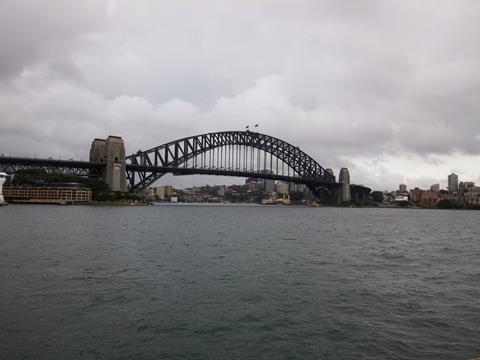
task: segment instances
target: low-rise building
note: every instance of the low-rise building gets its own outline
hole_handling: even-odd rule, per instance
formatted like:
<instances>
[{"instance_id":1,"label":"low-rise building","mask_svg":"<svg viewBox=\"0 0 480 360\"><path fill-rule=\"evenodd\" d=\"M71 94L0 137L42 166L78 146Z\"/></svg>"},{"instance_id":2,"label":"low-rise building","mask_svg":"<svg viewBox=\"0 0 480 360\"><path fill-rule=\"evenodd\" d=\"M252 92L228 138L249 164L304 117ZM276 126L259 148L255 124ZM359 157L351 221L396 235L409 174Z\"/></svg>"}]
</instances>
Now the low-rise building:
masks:
<instances>
[{"instance_id":1,"label":"low-rise building","mask_svg":"<svg viewBox=\"0 0 480 360\"><path fill-rule=\"evenodd\" d=\"M35 203L73 204L74 203L90 202L92 199L92 191L88 188L76 186L50 186L38 187L16 186L3 187L3 194L6 200L10 202Z\"/></svg>"},{"instance_id":2,"label":"low-rise building","mask_svg":"<svg viewBox=\"0 0 480 360\"><path fill-rule=\"evenodd\" d=\"M423 207L430 208L435 208L440 200L441 199L439 193L434 191L426 191L422 194L422 198L419 202Z\"/></svg>"},{"instance_id":3,"label":"low-rise building","mask_svg":"<svg viewBox=\"0 0 480 360\"><path fill-rule=\"evenodd\" d=\"M151 201L154 200L161 200L161 201L165 200L169 201L172 196L174 196L174 191L173 187L169 185L164 185L166 186L154 187L150 187L145 190L145 195L146 199Z\"/></svg>"},{"instance_id":4,"label":"low-rise building","mask_svg":"<svg viewBox=\"0 0 480 360\"><path fill-rule=\"evenodd\" d=\"M289 185L288 183L279 181L279 182L276 183L276 193L281 194L289 194Z\"/></svg>"},{"instance_id":5,"label":"low-rise building","mask_svg":"<svg viewBox=\"0 0 480 360\"><path fill-rule=\"evenodd\" d=\"M462 202L466 205L480 205L480 187L478 186L471 186L463 192L462 197Z\"/></svg>"}]
</instances>

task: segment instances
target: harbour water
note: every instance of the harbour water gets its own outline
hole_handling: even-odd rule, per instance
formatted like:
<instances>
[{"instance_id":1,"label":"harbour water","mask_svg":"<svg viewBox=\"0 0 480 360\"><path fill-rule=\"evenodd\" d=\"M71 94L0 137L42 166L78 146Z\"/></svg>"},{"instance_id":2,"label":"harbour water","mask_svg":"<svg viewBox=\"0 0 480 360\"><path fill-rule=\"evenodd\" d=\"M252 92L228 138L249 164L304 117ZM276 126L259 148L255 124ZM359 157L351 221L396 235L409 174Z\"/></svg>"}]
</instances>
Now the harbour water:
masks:
<instances>
[{"instance_id":1,"label":"harbour water","mask_svg":"<svg viewBox=\"0 0 480 360\"><path fill-rule=\"evenodd\" d=\"M184 205L144 207L38 206L11 205L0 209L0 359L433 359L467 359L480 355L480 212L389 209L348 209L332 208Z\"/></svg>"}]
</instances>

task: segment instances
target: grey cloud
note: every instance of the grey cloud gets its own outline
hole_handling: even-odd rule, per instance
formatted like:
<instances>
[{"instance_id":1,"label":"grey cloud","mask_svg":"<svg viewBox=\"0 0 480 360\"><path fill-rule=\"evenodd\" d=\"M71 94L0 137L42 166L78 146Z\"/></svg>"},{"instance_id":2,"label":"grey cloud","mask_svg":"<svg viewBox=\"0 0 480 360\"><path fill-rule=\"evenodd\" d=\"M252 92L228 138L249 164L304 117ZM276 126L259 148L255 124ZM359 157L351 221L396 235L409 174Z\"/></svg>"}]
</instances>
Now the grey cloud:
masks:
<instances>
[{"instance_id":1,"label":"grey cloud","mask_svg":"<svg viewBox=\"0 0 480 360\"><path fill-rule=\"evenodd\" d=\"M0 77L13 77L26 67L44 61L48 61L53 58L67 57L85 43L83 37L102 28L104 23L105 2L89 0L80 2L47 0L38 1L32 0L6 0L1 3L0 20L0 42L2 49L2 55L0 59Z\"/></svg>"},{"instance_id":2,"label":"grey cloud","mask_svg":"<svg viewBox=\"0 0 480 360\"><path fill-rule=\"evenodd\" d=\"M262 130L297 144L327 166L340 167L351 157L394 159L403 154L417 154L412 166L420 169L422 156L433 154L446 157L455 152L475 156L480 153L480 46L477 20L480 13L480 4L470 1L301 1L297 2L268 0L239 2L151 1L9 1L3 2L0 16L0 152L58 154L78 157L86 155L91 138L111 134L124 135L129 151L157 145L173 138L213 130L242 129L246 123L260 122ZM398 180L402 171L362 169L352 161L351 166L367 177Z\"/></svg>"}]
</instances>

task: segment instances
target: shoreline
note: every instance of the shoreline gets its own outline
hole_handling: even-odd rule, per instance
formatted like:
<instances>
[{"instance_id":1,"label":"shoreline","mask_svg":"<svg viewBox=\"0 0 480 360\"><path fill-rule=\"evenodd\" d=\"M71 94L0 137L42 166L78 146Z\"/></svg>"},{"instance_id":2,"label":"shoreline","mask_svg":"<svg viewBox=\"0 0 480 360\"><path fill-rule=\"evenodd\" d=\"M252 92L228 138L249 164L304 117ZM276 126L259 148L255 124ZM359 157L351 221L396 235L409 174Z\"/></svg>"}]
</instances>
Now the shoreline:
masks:
<instances>
[{"instance_id":1,"label":"shoreline","mask_svg":"<svg viewBox=\"0 0 480 360\"><path fill-rule=\"evenodd\" d=\"M279 207L297 207L320 208L371 209L394 209L417 210L466 210L471 211L480 210L480 208L427 208L411 206L386 206L382 205L374 206L369 205L361 206L339 206L313 203L311 204L273 204L251 203L247 202L243 203L213 202L178 202L174 203L168 202L139 202L117 201L103 201L81 202L41 201L12 201L12 200L0 205L0 207L5 207L9 205L46 205L69 206L83 206L106 207L110 206L119 207L136 207L159 206L243 206Z\"/></svg>"}]
</instances>

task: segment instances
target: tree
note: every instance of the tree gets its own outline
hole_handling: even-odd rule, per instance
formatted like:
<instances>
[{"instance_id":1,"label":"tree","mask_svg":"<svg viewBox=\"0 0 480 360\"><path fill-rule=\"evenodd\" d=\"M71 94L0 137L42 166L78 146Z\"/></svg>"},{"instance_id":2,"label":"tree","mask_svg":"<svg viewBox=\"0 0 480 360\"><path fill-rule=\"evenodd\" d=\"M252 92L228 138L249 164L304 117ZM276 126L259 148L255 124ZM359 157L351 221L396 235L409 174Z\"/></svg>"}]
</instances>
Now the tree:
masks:
<instances>
[{"instance_id":1,"label":"tree","mask_svg":"<svg viewBox=\"0 0 480 360\"><path fill-rule=\"evenodd\" d=\"M438 202L437 207L440 209L457 209L462 208L461 204L459 204L449 199L442 199Z\"/></svg>"},{"instance_id":2,"label":"tree","mask_svg":"<svg viewBox=\"0 0 480 360\"><path fill-rule=\"evenodd\" d=\"M383 192L379 191L373 191L371 194L372 200L376 202L383 202L384 198Z\"/></svg>"},{"instance_id":3,"label":"tree","mask_svg":"<svg viewBox=\"0 0 480 360\"><path fill-rule=\"evenodd\" d=\"M299 202L303 200L304 198L304 194L303 192L293 191L291 192L290 193L290 200L293 202Z\"/></svg>"}]
</instances>

